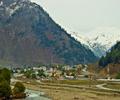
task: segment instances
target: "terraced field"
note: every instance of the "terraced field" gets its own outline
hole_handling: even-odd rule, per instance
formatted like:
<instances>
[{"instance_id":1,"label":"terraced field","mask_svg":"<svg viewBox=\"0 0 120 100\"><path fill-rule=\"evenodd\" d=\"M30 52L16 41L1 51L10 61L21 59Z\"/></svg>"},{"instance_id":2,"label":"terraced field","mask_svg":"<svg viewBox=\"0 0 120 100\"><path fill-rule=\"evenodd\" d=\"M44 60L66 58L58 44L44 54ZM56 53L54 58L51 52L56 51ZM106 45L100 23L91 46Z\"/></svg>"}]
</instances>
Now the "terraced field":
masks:
<instances>
[{"instance_id":1,"label":"terraced field","mask_svg":"<svg viewBox=\"0 0 120 100\"><path fill-rule=\"evenodd\" d=\"M52 99L53 100L119 100L120 98L120 94L119 92L115 92L113 91L100 89L95 86L98 84L102 84L106 82L101 81L91 82L90 84L89 80L65 80L59 81L61 80L57 81L58 80L54 81L44 81L40 82L42 81L30 80L24 80L23 82L25 86L29 89L40 91L44 92L46 96Z\"/></svg>"}]
</instances>

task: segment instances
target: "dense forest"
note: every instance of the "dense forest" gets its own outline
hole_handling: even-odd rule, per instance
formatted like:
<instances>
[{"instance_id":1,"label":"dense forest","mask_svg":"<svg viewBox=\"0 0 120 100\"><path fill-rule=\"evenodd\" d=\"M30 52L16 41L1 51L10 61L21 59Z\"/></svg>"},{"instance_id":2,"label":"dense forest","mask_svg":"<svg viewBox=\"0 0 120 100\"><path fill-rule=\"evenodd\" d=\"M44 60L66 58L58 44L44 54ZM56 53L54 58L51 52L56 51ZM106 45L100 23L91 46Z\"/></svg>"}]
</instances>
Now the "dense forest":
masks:
<instances>
[{"instance_id":1,"label":"dense forest","mask_svg":"<svg viewBox=\"0 0 120 100\"><path fill-rule=\"evenodd\" d=\"M104 67L111 63L118 64L120 64L120 41L115 44L117 45L115 45L111 48L110 52L108 52L107 51L106 56L101 57L100 62L99 60L99 65Z\"/></svg>"}]
</instances>

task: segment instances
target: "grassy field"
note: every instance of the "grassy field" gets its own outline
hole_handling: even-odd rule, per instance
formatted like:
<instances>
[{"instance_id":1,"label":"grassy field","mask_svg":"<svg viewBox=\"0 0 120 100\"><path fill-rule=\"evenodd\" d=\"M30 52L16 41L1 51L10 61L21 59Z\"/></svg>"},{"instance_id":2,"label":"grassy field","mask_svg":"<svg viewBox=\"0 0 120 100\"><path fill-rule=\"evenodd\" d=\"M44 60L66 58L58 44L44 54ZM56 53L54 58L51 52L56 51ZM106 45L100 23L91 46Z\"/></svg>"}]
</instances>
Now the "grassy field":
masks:
<instances>
[{"instance_id":1,"label":"grassy field","mask_svg":"<svg viewBox=\"0 0 120 100\"><path fill-rule=\"evenodd\" d=\"M75 85L81 85L79 86L84 85L88 85L86 86L93 85L102 84L104 82L102 81L89 80L48 80L46 81L41 81L44 83L49 83L62 84Z\"/></svg>"},{"instance_id":2,"label":"grassy field","mask_svg":"<svg viewBox=\"0 0 120 100\"><path fill-rule=\"evenodd\" d=\"M57 86L46 85L44 84L45 85L38 84L34 85L30 84L25 84L25 85L27 88L39 91L41 91L45 92L45 95L49 97L53 100L119 100L120 96L118 94L109 92L101 91L94 91L86 89L74 88L62 86L63 87Z\"/></svg>"},{"instance_id":3,"label":"grassy field","mask_svg":"<svg viewBox=\"0 0 120 100\"><path fill-rule=\"evenodd\" d=\"M27 80L29 79L25 80L24 78L24 82L23 82L25 86L29 89L40 91L43 91L47 97L51 98L53 100L120 100L120 94L118 93L117 93L110 91L101 90L94 87L89 87L90 81L88 80L60 80L48 81L36 82L36 80ZM105 82L97 81L95 82L90 83L94 86L97 84L100 84Z\"/></svg>"},{"instance_id":4,"label":"grassy field","mask_svg":"<svg viewBox=\"0 0 120 100\"><path fill-rule=\"evenodd\" d=\"M117 83L106 83L108 84L104 86L108 88L120 90L120 82L119 84Z\"/></svg>"}]
</instances>

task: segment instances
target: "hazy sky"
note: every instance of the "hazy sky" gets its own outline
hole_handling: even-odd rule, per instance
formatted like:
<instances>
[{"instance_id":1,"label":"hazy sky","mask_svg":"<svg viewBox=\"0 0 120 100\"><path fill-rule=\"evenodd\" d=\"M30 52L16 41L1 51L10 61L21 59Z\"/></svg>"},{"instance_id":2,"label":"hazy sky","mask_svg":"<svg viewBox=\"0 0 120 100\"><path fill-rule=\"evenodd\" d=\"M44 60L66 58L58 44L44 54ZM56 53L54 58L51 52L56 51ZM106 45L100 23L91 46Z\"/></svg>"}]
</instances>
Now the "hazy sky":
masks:
<instances>
[{"instance_id":1,"label":"hazy sky","mask_svg":"<svg viewBox=\"0 0 120 100\"><path fill-rule=\"evenodd\" d=\"M49 14L58 24L62 25L62 27L69 31L69 30L79 32L88 32L100 27L112 27L118 29L120 28L120 0L31 0L34 1L41 5Z\"/></svg>"}]
</instances>

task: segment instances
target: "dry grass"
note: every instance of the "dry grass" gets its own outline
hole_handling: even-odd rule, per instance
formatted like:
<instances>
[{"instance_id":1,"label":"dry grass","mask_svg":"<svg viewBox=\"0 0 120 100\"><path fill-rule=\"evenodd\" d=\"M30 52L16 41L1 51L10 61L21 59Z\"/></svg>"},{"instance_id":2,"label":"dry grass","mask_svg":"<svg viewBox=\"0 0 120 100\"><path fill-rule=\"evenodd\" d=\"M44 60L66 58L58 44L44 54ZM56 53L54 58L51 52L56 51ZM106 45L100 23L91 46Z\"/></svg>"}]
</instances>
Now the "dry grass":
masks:
<instances>
[{"instance_id":1,"label":"dry grass","mask_svg":"<svg viewBox=\"0 0 120 100\"><path fill-rule=\"evenodd\" d=\"M117 83L109 83L106 85L104 86L108 88L120 90L120 82L119 84Z\"/></svg>"},{"instance_id":2,"label":"dry grass","mask_svg":"<svg viewBox=\"0 0 120 100\"><path fill-rule=\"evenodd\" d=\"M120 96L116 95L115 95L112 93L103 92L99 91L93 91L84 89L74 88L61 86L53 85L53 86L46 84L42 85L44 84L32 84L34 85L30 84L26 84L25 82L25 85L27 88L39 91L42 91L46 93L46 96L50 97L52 100L120 100Z\"/></svg>"},{"instance_id":3,"label":"dry grass","mask_svg":"<svg viewBox=\"0 0 120 100\"><path fill-rule=\"evenodd\" d=\"M93 81L89 80L48 80L46 81L41 81L44 83L49 83L62 84L75 85L89 85L87 86L92 85L102 84L103 82L102 81L98 81L92 80Z\"/></svg>"}]
</instances>

